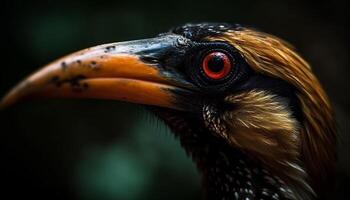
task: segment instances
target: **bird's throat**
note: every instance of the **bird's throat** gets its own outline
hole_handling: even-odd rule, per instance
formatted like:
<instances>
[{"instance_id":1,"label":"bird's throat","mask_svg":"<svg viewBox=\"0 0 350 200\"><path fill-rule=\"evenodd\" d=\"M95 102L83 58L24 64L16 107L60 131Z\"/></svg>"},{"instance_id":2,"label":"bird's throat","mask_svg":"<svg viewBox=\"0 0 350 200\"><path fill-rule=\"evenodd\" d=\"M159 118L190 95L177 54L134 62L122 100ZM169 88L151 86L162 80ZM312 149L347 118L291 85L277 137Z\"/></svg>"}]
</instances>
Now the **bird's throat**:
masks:
<instances>
[{"instance_id":1,"label":"bird's throat","mask_svg":"<svg viewBox=\"0 0 350 200\"><path fill-rule=\"evenodd\" d=\"M272 174L253 158L248 157L245 153L233 148L222 139L209 133L202 123L196 120L197 118L187 114L179 112L174 113L170 111L156 110L156 114L166 123L179 139L183 147L196 164L202 175L203 185L207 199L287 199L296 199L292 191L280 178Z\"/></svg>"}]
</instances>

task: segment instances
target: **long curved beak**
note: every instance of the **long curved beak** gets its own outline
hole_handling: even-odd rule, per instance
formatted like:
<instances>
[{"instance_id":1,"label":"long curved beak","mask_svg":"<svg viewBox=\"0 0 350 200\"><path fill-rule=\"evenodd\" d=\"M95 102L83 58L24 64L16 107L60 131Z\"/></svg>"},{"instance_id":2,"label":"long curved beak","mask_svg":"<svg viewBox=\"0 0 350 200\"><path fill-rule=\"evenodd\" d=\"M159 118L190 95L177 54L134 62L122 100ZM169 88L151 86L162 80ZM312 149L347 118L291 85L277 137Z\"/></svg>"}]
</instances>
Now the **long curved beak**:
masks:
<instances>
[{"instance_id":1,"label":"long curved beak","mask_svg":"<svg viewBox=\"0 0 350 200\"><path fill-rule=\"evenodd\" d=\"M180 72L175 69L164 66L163 58L169 56L170 52L174 55L179 48L178 43L180 36L174 35L166 35L155 38L102 45L86 49L72 54L53 62L30 76L13 88L3 99L0 104L2 108L9 106L20 100L37 97L64 98L87 98L110 99L118 100L142 104L158 106L180 110L184 109L178 100L185 96L192 93L193 86L184 79Z\"/></svg>"}]
</instances>

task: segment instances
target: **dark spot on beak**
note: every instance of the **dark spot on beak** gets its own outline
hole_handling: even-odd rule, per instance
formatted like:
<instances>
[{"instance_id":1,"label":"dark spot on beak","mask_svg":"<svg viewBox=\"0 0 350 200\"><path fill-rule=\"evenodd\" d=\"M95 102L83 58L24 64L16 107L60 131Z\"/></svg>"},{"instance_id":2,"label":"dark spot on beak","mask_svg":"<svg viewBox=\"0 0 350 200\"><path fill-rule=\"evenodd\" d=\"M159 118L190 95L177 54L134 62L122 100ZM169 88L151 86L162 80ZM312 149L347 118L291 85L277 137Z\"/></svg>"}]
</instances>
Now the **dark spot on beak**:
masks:
<instances>
[{"instance_id":1,"label":"dark spot on beak","mask_svg":"<svg viewBox=\"0 0 350 200\"><path fill-rule=\"evenodd\" d=\"M88 84L86 83L82 84L81 81L82 80L86 78L86 77L82 75L77 75L79 76L76 76L70 79L67 79L65 82L69 83L73 91L77 92L81 92L86 89L88 88Z\"/></svg>"},{"instance_id":2,"label":"dark spot on beak","mask_svg":"<svg viewBox=\"0 0 350 200\"><path fill-rule=\"evenodd\" d=\"M83 83L83 88L86 89L87 89L89 85L87 84L89 83Z\"/></svg>"},{"instance_id":3,"label":"dark spot on beak","mask_svg":"<svg viewBox=\"0 0 350 200\"><path fill-rule=\"evenodd\" d=\"M76 60L77 64L81 65L80 64L82 63L81 60L77 60L77 62Z\"/></svg>"},{"instance_id":4,"label":"dark spot on beak","mask_svg":"<svg viewBox=\"0 0 350 200\"><path fill-rule=\"evenodd\" d=\"M108 46L106 47L104 52L107 53L108 53L115 50L115 46Z\"/></svg>"},{"instance_id":5,"label":"dark spot on beak","mask_svg":"<svg viewBox=\"0 0 350 200\"><path fill-rule=\"evenodd\" d=\"M88 84L86 83L81 84L81 80L85 79L86 77L82 75L78 75L73 77L65 79L59 79L61 78L57 76L53 76L48 83L53 84L57 87L59 87L64 84L67 83L69 84L74 92L82 92L82 91L87 89L88 88Z\"/></svg>"},{"instance_id":6,"label":"dark spot on beak","mask_svg":"<svg viewBox=\"0 0 350 200\"><path fill-rule=\"evenodd\" d=\"M98 68L99 70L98 65L96 61L91 61L90 66L91 69L94 70L98 70Z\"/></svg>"},{"instance_id":7,"label":"dark spot on beak","mask_svg":"<svg viewBox=\"0 0 350 200\"><path fill-rule=\"evenodd\" d=\"M53 84L57 87L59 87L63 84L62 83L60 79L59 76L54 76L50 79L49 83L52 84Z\"/></svg>"},{"instance_id":8,"label":"dark spot on beak","mask_svg":"<svg viewBox=\"0 0 350 200\"><path fill-rule=\"evenodd\" d=\"M63 61L61 64L61 67L62 71L65 71L67 68L68 67L67 63Z\"/></svg>"}]
</instances>

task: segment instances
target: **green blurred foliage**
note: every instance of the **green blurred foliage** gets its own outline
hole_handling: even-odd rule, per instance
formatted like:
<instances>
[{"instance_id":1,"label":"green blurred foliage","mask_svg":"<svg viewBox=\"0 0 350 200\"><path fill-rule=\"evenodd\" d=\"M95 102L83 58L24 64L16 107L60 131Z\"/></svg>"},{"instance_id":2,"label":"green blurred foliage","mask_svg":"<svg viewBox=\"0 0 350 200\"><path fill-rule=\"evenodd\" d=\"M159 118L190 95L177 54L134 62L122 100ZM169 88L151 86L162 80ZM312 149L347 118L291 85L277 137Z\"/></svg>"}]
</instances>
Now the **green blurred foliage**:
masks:
<instances>
[{"instance_id":1,"label":"green blurred foliage","mask_svg":"<svg viewBox=\"0 0 350 200\"><path fill-rule=\"evenodd\" d=\"M170 195L174 199L186 199L187 194L192 194L199 193L199 178L194 165L184 154L178 143L170 134L167 128L162 124L156 125L157 119L152 116L146 114L141 117L128 132L129 136L117 141L112 146L101 145L93 147L89 146L84 153L82 161L77 164L76 170L78 191L83 199L128 199L132 200L141 199L168 199ZM157 180L157 177L167 177L166 182ZM169 186L176 185L176 189L182 191L174 194L175 188ZM152 119L150 120L145 120L145 116ZM182 179L178 179L180 174Z\"/></svg>"}]
</instances>

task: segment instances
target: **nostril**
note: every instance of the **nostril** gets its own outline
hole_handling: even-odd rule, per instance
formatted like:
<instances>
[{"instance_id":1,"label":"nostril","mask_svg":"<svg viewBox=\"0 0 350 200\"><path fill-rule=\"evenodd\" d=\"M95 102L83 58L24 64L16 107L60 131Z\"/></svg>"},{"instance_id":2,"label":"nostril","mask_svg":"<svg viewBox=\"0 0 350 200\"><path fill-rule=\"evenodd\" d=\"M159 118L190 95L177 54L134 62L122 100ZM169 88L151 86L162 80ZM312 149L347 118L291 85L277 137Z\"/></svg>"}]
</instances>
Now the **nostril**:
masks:
<instances>
[{"instance_id":1,"label":"nostril","mask_svg":"<svg viewBox=\"0 0 350 200\"><path fill-rule=\"evenodd\" d=\"M153 56L142 56L141 59L142 61L150 64L155 64L159 63L159 62L158 58L157 58Z\"/></svg>"}]
</instances>

